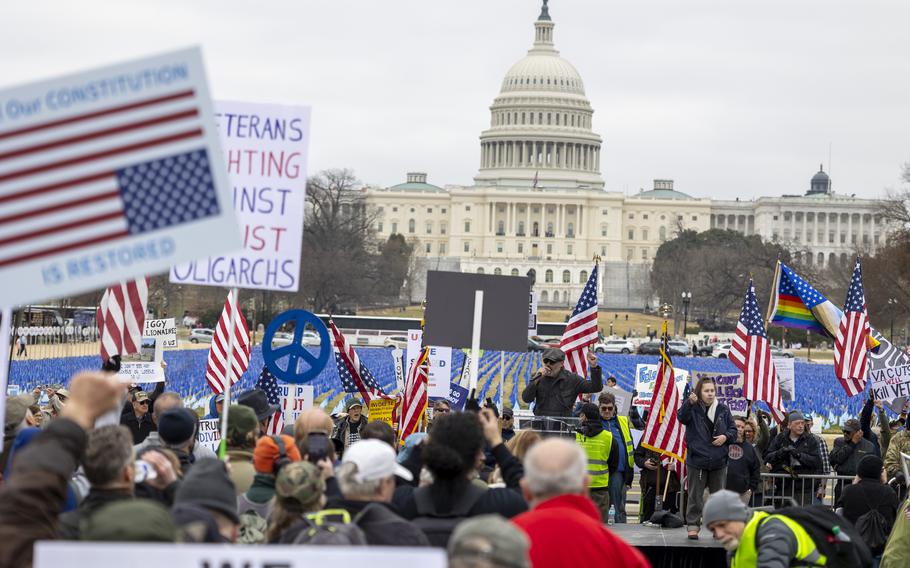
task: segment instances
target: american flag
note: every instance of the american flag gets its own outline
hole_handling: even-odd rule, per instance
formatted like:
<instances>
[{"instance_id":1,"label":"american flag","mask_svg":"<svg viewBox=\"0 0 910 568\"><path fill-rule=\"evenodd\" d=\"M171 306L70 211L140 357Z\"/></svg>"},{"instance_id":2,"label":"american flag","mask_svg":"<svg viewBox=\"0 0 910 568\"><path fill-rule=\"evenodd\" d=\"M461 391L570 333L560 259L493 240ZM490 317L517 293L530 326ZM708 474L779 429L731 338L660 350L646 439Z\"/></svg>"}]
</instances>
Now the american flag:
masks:
<instances>
[{"instance_id":1,"label":"american flag","mask_svg":"<svg viewBox=\"0 0 910 568\"><path fill-rule=\"evenodd\" d=\"M278 409L269 420L267 428L268 435L276 435L280 434L284 424L283 416L281 408L281 400L282 390L277 381L275 376L270 373L267 366L263 366L255 387L264 391L270 405L278 405Z\"/></svg>"},{"instance_id":2,"label":"american flag","mask_svg":"<svg viewBox=\"0 0 910 568\"><path fill-rule=\"evenodd\" d=\"M860 260L857 258L844 306L844 311L839 323L838 331L835 340L834 358L835 362L835 374L849 397L863 392L869 365L868 348L869 350L870 325L865 302Z\"/></svg>"},{"instance_id":3,"label":"american flag","mask_svg":"<svg viewBox=\"0 0 910 568\"><path fill-rule=\"evenodd\" d=\"M399 438L402 445L408 436L418 431L421 418L426 410L428 402L429 349L425 346L409 370L405 385L405 391L402 397L399 419Z\"/></svg>"},{"instance_id":4,"label":"american flag","mask_svg":"<svg viewBox=\"0 0 910 568\"><path fill-rule=\"evenodd\" d=\"M676 415L681 403L680 394L675 382L675 374L670 357L667 351L667 326L666 321L663 325L663 335L660 346L660 362L657 372L653 395L647 421L641 441L642 446L670 457L681 462L685 460L686 447L685 442L685 426L680 423ZM681 472L681 468L676 469Z\"/></svg>"},{"instance_id":5,"label":"american flag","mask_svg":"<svg viewBox=\"0 0 910 568\"><path fill-rule=\"evenodd\" d=\"M0 131L0 277L8 269L57 254L183 224L219 214L219 206L203 137L204 129L197 97L193 90L175 90L171 92L15 129Z\"/></svg>"},{"instance_id":6,"label":"american flag","mask_svg":"<svg viewBox=\"0 0 910 568\"><path fill-rule=\"evenodd\" d=\"M107 362L112 356L139 353L141 345L148 299L148 278L144 277L133 281L123 282L108 288L103 295L96 313L96 317L100 338L100 353L103 362Z\"/></svg>"},{"instance_id":7,"label":"american flag","mask_svg":"<svg viewBox=\"0 0 910 568\"><path fill-rule=\"evenodd\" d=\"M213 337L212 344L207 360L206 379L213 391L217 394L224 392L226 384L230 386L236 383L249 366L250 354L250 337L246 321L241 311L237 310L237 299L235 294L232 290L228 295ZM236 310L236 315L234 329L229 332L231 315ZM233 336L231 354L227 355L230 332ZM230 376L230 382L226 379ZM230 369L228 364L230 359Z\"/></svg>"},{"instance_id":8,"label":"american flag","mask_svg":"<svg viewBox=\"0 0 910 568\"><path fill-rule=\"evenodd\" d=\"M368 409L370 401L375 398L391 398L382 389L370 371L360 360L354 349L349 346L335 324L331 319L329 323L333 338L335 359L339 376L345 391L351 393L359 393Z\"/></svg>"},{"instance_id":9,"label":"american flag","mask_svg":"<svg viewBox=\"0 0 910 568\"><path fill-rule=\"evenodd\" d=\"M750 280L729 354L729 360L743 372L744 396L747 400L766 402L770 410L782 418L784 411L781 398L778 378L771 354L770 344L758 305L753 282Z\"/></svg>"},{"instance_id":10,"label":"american flag","mask_svg":"<svg viewBox=\"0 0 910 568\"><path fill-rule=\"evenodd\" d=\"M583 377L587 376L587 362L585 350L588 346L596 342L598 338L598 305L597 294L598 268L596 263L566 326L560 342L560 349L566 354L565 365L566 369Z\"/></svg>"}]
</instances>

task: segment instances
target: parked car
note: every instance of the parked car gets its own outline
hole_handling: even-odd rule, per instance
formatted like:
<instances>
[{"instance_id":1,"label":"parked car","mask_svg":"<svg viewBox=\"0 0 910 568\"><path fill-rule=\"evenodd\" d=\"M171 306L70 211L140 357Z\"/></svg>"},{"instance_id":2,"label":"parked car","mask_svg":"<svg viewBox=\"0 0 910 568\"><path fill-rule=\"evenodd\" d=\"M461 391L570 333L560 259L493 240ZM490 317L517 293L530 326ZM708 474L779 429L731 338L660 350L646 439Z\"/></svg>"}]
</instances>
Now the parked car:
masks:
<instances>
[{"instance_id":1,"label":"parked car","mask_svg":"<svg viewBox=\"0 0 910 568\"><path fill-rule=\"evenodd\" d=\"M668 351L671 356L688 356L690 353L690 347L687 342L683 341L668 341Z\"/></svg>"},{"instance_id":2,"label":"parked car","mask_svg":"<svg viewBox=\"0 0 910 568\"><path fill-rule=\"evenodd\" d=\"M594 345L594 349L595 353L629 354L635 351L635 347L632 341L620 339L618 340L610 340L598 343Z\"/></svg>"},{"instance_id":3,"label":"parked car","mask_svg":"<svg viewBox=\"0 0 910 568\"><path fill-rule=\"evenodd\" d=\"M293 341L293 334L284 332L277 332L273 335L271 343L272 343L272 347L282 347L291 344Z\"/></svg>"},{"instance_id":4,"label":"parked car","mask_svg":"<svg viewBox=\"0 0 910 568\"><path fill-rule=\"evenodd\" d=\"M660 351L660 341L650 341L641 343L638 347L638 354L643 355L659 355Z\"/></svg>"},{"instance_id":5,"label":"parked car","mask_svg":"<svg viewBox=\"0 0 910 568\"><path fill-rule=\"evenodd\" d=\"M560 338L551 338L547 339L537 336L532 336L531 338L546 349L547 348L560 348Z\"/></svg>"},{"instance_id":6,"label":"parked car","mask_svg":"<svg viewBox=\"0 0 910 568\"><path fill-rule=\"evenodd\" d=\"M407 344L408 340L406 336L391 336L386 338L384 342L384 346L389 349L407 349Z\"/></svg>"},{"instance_id":7,"label":"parked car","mask_svg":"<svg viewBox=\"0 0 910 568\"><path fill-rule=\"evenodd\" d=\"M211 343L213 339L214 330L206 328L196 328L191 330L189 338L190 342L195 344L202 343Z\"/></svg>"},{"instance_id":8,"label":"parked car","mask_svg":"<svg viewBox=\"0 0 910 568\"><path fill-rule=\"evenodd\" d=\"M723 359L727 359L729 355L729 352L732 347L732 343L727 342L716 345L712 353L713 357Z\"/></svg>"},{"instance_id":9,"label":"parked car","mask_svg":"<svg viewBox=\"0 0 910 568\"><path fill-rule=\"evenodd\" d=\"M548 348L540 342L529 336L528 340L528 344L527 351L530 352L541 352Z\"/></svg>"},{"instance_id":10,"label":"parked car","mask_svg":"<svg viewBox=\"0 0 910 568\"><path fill-rule=\"evenodd\" d=\"M300 343L304 346L321 346L321 337L316 331L312 330L304 330L303 336Z\"/></svg>"},{"instance_id":11,"label":"parked car","mask_svg":"<svg viewBox=\"0 0 910 568\"><path fill-rule=\"evenodd\" d=\"M793 358L794 356L793 354L781 348L776 346L771 346L771 353L772 357L789 358Z\"/></svg>"},{"instance_id":12,"label":"parked car","mask_svg":"<svg viewBox=\"0 0 910 568\"><path fill-rule=\"evenodd\" d=\"M697 346L697 350L695 356L705 357L709 357L713 355L714 348L719 344L715 342Z\"/></svg>"}]
</instances>

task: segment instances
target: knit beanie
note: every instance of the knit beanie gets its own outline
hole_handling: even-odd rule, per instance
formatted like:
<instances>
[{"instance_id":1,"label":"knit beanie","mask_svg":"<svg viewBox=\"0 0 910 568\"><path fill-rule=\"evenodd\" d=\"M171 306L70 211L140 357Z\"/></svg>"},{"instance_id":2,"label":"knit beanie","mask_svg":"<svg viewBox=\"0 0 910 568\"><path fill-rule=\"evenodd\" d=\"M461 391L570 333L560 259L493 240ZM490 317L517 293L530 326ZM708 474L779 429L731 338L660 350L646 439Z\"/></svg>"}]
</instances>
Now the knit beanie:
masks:
<instances>
[{"instance_id":1,"label":"knit beanie","mask_svg":"<svg viewBox=\"0 0 910 568\"><path fill-rule=\"evenodd\" d=\"M225 466L221 461L211 458L205 458L196 461L177 489L174 500L175 504L185 503L200 506L223 514L235 522L239 524L239 517L237 513L237 499L234 485L228 474Z\"/></svg>"},{"instance_id":2,"label":"knit beanie","mask_svg":"<svg viewBox=\"0 0 910 568\"><path fill-rule=\"evenodd\" d=\"M860 478L880 480L881 473L884 465L882 459L874 455L867 455L859 461L857 468L857 473Z\"/></svg>"},{"instance_id":3,"label":"knit beanie","mask_svg":"<svg viewBox=\"0 0 910 568\"><path fill-rule=\"evenodd\" d=\"M256 472L264 474L275 474L276 461L279 457L281 453L276 440L277 436L264 436L257 441L253 456L253 465ZM281 438L284 444L285 452L287 459L291 462L297 462L301 460L301 456L299 450L295 445L293 437L282 435Z\"/></svg>"},{"instance_id":4,"label":"knit beanie","mask_svg":"<svg viewBox=\"0 0 910 568\"><path fill-rule=\"evenodd\" d=\"M747 521L750 515L749 509L741 500L739 494L729 490L721 490L710 495L703 509L703 522L707 526L716 521Z\"/></svg>"},{"instance_id":5,"label":"knit beanie","mask_svg":"<svg viewBox=\"0 0 910 568\"><path fill-rule=\"evenodd\" d=\"M160 439L166 444L173 446L179 446L185 444L195 436L196 432L197 417L191 410L184 408L172 408L165 411L158 419L158 431Z\"/></svg>"}]
</instances>

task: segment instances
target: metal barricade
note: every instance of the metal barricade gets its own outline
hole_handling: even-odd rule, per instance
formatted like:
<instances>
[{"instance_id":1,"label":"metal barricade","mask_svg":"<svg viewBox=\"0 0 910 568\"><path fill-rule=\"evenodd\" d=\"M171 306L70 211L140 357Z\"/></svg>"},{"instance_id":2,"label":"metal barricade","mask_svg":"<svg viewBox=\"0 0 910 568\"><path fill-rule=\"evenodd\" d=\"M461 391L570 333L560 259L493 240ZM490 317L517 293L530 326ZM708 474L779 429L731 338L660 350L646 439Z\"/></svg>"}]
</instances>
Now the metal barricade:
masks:
<instances>
[{"instance_id":1,"label":"metal barricade","mask_svg":"<svg viewBox=\"0 0 910 568\"><path fill-rule=\"evenodd\" d=\"M803 505L820 504L834 508L844 487L853 482L854 476L809 474L761 473L762 482L758 490L763 491L761 495L761 503L754 502L752 506L777 508L793 505Z\"/></svg>"},{"instance_id":2,"label":"metal barricade","mask_svg":"<svg viewBox=\"0 0 910 568\"><path fill-rule=\"evenodd\" d=\"M533 430L539 433L543 437L561 437L574 438L576 430L580 424L580 419L576 417L538 416L516 416L517 420L516 428L522 430Z\"/></svg>"}]
</instances>

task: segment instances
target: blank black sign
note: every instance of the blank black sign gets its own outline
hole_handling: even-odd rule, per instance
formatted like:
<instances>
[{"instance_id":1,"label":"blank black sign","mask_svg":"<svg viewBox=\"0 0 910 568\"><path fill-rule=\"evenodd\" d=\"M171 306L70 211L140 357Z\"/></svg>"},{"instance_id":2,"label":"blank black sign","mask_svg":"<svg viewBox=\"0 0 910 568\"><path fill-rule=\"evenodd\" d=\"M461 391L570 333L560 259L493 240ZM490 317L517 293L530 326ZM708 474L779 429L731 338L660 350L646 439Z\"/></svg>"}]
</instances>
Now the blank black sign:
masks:
<instances>
[{"instance_id":1,"label":"blank black sign","mask_svg":"<svg viewBox=\"0 0 910 568\"><path fill-rule=\"evenodd\" d=\"M461 348L470 348L472 337L475 291L480 290L484 291L480 349L522 352L527 351L527 335L530 283L529 277L485 275L455 272L429 271L427 275L427 303L425 317L425 341L427 345Z\"/></svg>"}]
</instances>

